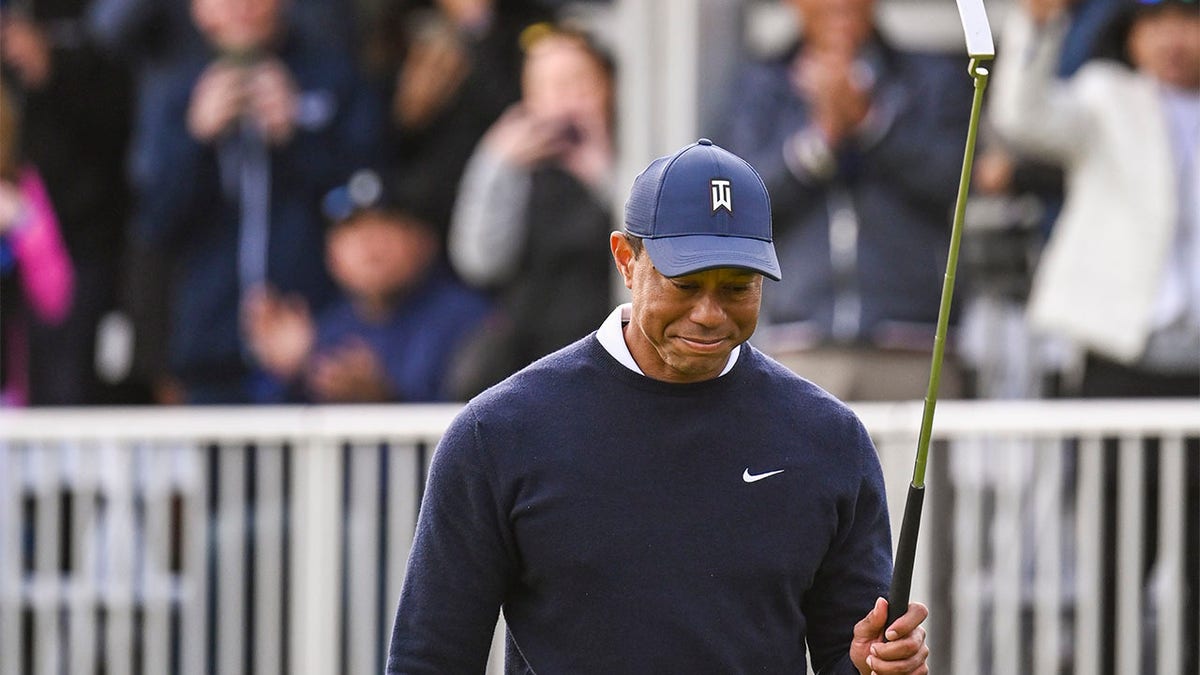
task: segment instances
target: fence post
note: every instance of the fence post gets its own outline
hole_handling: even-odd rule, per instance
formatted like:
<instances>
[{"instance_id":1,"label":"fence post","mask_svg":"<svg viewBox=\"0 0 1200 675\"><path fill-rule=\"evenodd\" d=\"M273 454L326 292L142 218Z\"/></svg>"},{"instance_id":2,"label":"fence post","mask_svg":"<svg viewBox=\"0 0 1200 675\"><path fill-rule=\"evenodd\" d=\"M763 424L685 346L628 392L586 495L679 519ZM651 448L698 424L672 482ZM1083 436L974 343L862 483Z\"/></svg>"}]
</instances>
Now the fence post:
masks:
<instances>
[{"instance_id":1,"label":"fence post","mask_svg":"<svg viewBox=\"0 0 1200 675\"><path fill-rule=\"evenodd\" d=\"M295 443L291 496L290 601L289 672L299 675L335 675L340 673L342 564L343 464L338 445L327 436L314 434L308 437L298 436Z\"/></svg>"}]
</instances>

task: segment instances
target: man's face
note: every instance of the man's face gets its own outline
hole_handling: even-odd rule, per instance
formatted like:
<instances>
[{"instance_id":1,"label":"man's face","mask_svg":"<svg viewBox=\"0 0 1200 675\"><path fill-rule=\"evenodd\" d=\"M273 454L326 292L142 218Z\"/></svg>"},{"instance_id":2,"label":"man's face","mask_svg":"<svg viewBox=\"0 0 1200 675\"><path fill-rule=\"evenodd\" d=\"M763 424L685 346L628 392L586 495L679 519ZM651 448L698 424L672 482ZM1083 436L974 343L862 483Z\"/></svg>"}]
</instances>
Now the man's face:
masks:
<instances>
[{"instance_id":1,"label":"man's face","mask_svg":"<svg viewBox=\"0 0 1200 675\"><path fill-rule=\"evenodd\" d=\"M762 290L762 275L748 270L731 268L709 270L679 277L666 278L654 266L647 252L634 254L623 234L614 232L610 242L616 264L632 294L631 320L625 332L625 340L635 360L647 376L669 382L697 382L717 377L724 367L732 350L751 336L757 326Z\"/></svg>"},{"instance_id":2,"label":"man's face","mask_svg":"<svg viewBox=\"0 0 1200 675\"><path fill-rule=\"evenodd\" d=\"M789 0L799 19L803 36L810 49L828 49L854 52L870 38L873 28L875 5L874 0Z\"/></svg>"},{"instance_id":3,"label":"man's face","mask_svg":"<svg viewBox=\"0 0 1200 675\"><path fill-rule=\"evenodd\" d=\"M1162 82L1184 89L1194 90L1200 87L1200 16L1193 10L1174 7L1165 7L1159 10L1144 12L1135 19L1128 39L1129 56L1136 68Z\"/></svg>"},{"instance_id":4,"label":"man's face","mask_svg":"<svg viewBox=\"0 0 1200 675\"><path fill-rule=\"evenodd\" d=\"M239 53L251 52L262 48L270 42L278 28L286 0L192 0L192 16L197 26L216 47L224 52Z\"/></svg>"},{"instance_id":5,"label":"man's face","mask_svg":"<svg viewBox=\"0 0 1200 675\"><path fill-rule=\"evenodd\" d=\"M355 297L374 301L383 299L414 285L424 274L437 252L437 236L426 228L386 213L375 211L365 211L354 216L352 222L340 224L330 232L327 247L327 264L334 279L347 293Z\"/></svg>"}]
</instances>

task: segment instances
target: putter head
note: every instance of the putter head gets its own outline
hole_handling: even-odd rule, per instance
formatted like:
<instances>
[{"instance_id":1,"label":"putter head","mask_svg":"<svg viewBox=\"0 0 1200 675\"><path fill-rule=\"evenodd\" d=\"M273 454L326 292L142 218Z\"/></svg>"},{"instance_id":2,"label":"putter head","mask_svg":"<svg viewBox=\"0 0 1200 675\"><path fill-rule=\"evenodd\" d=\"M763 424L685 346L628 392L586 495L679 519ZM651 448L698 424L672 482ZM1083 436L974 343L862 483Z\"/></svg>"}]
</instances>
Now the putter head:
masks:
<instances>
[{"instance_id":1,"label":"putter head","mask_svg":"<svg viewBox=\"0 0 1200 675\"><path fill-rule=\"evenodd\" d=\"M968 55L972 58L979 59L992 59L995 55L994 43L983 0L956 0L957 5L964 31Z\"/></svg>"}]
</instances>

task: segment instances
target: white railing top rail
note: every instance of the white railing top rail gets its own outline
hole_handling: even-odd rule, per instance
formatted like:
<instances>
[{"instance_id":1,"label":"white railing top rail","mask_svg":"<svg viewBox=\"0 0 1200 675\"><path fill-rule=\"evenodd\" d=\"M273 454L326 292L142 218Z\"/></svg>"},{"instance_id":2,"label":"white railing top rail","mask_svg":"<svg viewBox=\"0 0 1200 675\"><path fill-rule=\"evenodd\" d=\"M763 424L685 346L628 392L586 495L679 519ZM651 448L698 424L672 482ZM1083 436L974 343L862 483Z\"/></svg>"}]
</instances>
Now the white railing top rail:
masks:
<instances>
[{"instance_id":1,"label":"white railing top rail","mask_svg":"<svg viewBox=\"0 0 1200 675\"><path fill-rule=\"evenodd\" d=\"M67 439L90 441L163 440L204 440L216 442L230 442L276 438L394 439L398 440L435 438L440 436L461 407L457 404L404 404L406 405L171 407L86 408L48 408L0 410L0 438L12 441L47 441Z\"/></svg>"},{"instance_id":2,"label":"white railing top rail","mask_svg":"<svg viewBox=\"0 0 1200 675\"><path fill-rule=\"evenodd\" d=\"M938 402L933 427L933 438L967 435L1041 435L1178 433L1189 434L1200 432L1200 399L1055 399L1051 400L950 400ZM909 433L915 438L919 432L923 403L919 401L894 403L851 403L871 433L885 435L901 435Z\"/></svg>"},{"instance_id":3,"label":"white railing top rail","mask_svg":"<svg viewBox=\"0 0 1200 675\"><path fill-rule=\"evenodd\" d=\"M0 409L0 440L29 442L44 441L204 440L216 443L268 439L310 438L419 440L439 437L462 406L458 404L408 404L402 405L344 406L71 408ZM981 401L947 400L938 403L933 430L934 438L981 434L1011 435L1066 434L1139 434L1143 433L1200 434L1200 399L1148 399L1144 400L1037 400ZM921 401L889 403L851 403L871 433L891 436L918 435L922 410Z\"/></svg>"}]
</instances>

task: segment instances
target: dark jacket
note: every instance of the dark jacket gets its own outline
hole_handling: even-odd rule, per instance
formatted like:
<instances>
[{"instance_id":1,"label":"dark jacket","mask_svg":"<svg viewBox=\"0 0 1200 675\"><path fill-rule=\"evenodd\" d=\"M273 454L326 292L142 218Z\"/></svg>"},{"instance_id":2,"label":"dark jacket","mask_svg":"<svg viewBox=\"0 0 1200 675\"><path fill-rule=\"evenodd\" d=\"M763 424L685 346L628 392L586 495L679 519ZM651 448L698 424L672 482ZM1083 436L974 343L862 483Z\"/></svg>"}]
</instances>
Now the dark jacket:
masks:
<instances>
[{"instance_id":1,"label":"dark jacket","mask_svg":"<svg viewBox=\"0 0 1200 675\"><path fill-rule=\"evenodd\" d=\"M901 52L879 40L868 51L875 79L873 122L864 135L846 142L836 156L836 169L825 179L793 173L783 155L788 138L811 123L809 104L793 91L787 70L795 53L749 68L738 83L737 114L732 117L726 147L746 158L762 174L771 195L775 238L784 278L779 284L768 284L763 296L766 324L794 323L808 340L898 345L920 336L919 346L927 347L936 320L972 94L972 83L962 59Z\"/></svg>"},{"instance_id":2,"label":"dark jacket","mask_svg":"<svg viewBox=\"0 0 1200 675\"><path fill-rule=\"evenodd\" d=\"M446 401L453 397L447 390L446 377L456 351L471 332L477 328L490 309L490 302L482 293L468 288L455 278L445 264L430 270L429 276L410 289L385 320L378 322L365 321L355 310L348 298L336 303L319 318L315 349L318 354L338 349L350 341L363 341L379 357L394 401L411 403Z\"/></svg>"},{"instance_id":3,"label":"dark jacket","mask_svg":"<svg viewBox=\"0 0 1200 675\"><path fill-rule=\"evenodd\" d=\"M499 308L460 355L452 379L451 390L458 398L467 399L538 359L593 331L610 310L611 258L604 245L612 226L611 212L594 194L568 172L553 166L544 166L532 171L523 248L516 277L494 290Z\"/></svg>"},{"instance_id":4,"label":"dark jacket","mask_svg":"<svg viewBox=\"0 0 1200 675\"><path fill-rule=\"evenodd\" d=\"M174 268L170 306L168 354L172 372L186 384L234 383L247 373L238 326L240 294L238 270L239 199L222 188L217 147L198 143L188 133L185 120L191 92L210 59L193 58L177 66L157 105L150 107L146 120L147 173L137 220L139 236L169 256ZM382 106L369 88L363 85L349 56L293 32L277 52L297 83L306 120L300 123L288 144L270 150L270 214L266 279L280 292L301 294L318 313L334 296L334 287L324 267L324 222L319 199L357 167L374 163L382 126Z\"/></svg>"}]
</instances>

